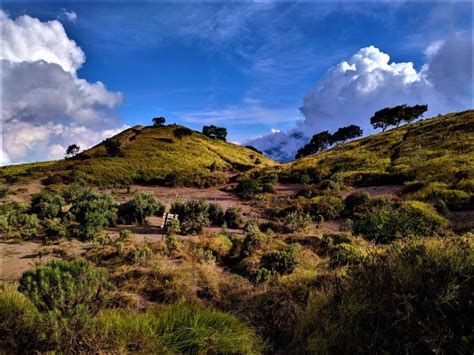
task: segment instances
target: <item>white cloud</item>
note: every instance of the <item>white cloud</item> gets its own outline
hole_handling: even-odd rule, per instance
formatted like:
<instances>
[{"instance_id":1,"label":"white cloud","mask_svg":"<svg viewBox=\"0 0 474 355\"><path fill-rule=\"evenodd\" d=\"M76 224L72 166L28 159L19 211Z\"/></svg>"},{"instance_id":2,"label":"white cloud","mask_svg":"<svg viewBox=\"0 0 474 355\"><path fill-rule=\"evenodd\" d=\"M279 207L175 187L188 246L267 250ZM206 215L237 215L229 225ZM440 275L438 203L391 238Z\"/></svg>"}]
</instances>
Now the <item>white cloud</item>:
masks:
<instances>
[{"instance_id":1,"label":"white cloud","mask_svg":"<svg viewBox=\"0 0 474 355\"><path fill-rule=\"evenodd\" d=\"M48 63L52 63L59 64L65 71L74 72L85 62L85 55L81 48L77 46L76 42L68 38L63 26L59 21L55 20L46 22L42 22L36 18L25 15L19 17L15 19L10 19L7 13L0 9L0 22L3 33L0 39L0 43L2 48L1 59L5 59L11 62L31 62L42 60Z\"/></svg>"},{"instance_id":2,"label":"white cloud","mask_svg":"<svg viewBox=\"0 0 474 355\"><path fill-rule=\"evenodd\" d=\"M304 122L298 122L296 127L285 133L271 134L248 142L257 148L266 151L268 155L281 160L290 160L299 148L316 132L324 130L334 131L339 127L350 124L360 125L368 134L372 129L368 120L374 112L381 108L404 103L408 104L427 103L430 111L424 116L472 108L472 40L467 34L461 33L431 44L426 51L426 62L418 72L412 62L391 63L389 55L372 46L361 49L349 59L329 69L324 76L304 98L303 105L300 109L305 117ZM299 139L301 134L305 136L304 140Z\"/></svg>"},{"instance_id":3,"label":"white cloud","mask_svg":"<svg viewBox=\"0 0 474 355\"><path fill-rule=\"evenodd\" d=\"M68 10L63 8L58 16L58 19L64 19L70 22L76 22L77 18L77 14L73 11L68 11Z\"/></svg>"},{"instance_id":4,"label":"white cloud","mask_svg":"<svg viewBox=\"0 0 474 355\"><path fill-rule=\"evenodd\" d=\"M0 18L3 31L2 44L4 50L1 54L2 105L2 149L1 156L2 164L62 158L68 144L76 143L86 148L125 128L113 116L113 109L122 102L122 93L108 91L104 84L100 82L91 83L77 76L76 71L85 61L85 55L73 40L69 39L59 21L42 22L37 19L25 15L11 20L5 12L0 11Z\"/></svg>"}]
</instances>

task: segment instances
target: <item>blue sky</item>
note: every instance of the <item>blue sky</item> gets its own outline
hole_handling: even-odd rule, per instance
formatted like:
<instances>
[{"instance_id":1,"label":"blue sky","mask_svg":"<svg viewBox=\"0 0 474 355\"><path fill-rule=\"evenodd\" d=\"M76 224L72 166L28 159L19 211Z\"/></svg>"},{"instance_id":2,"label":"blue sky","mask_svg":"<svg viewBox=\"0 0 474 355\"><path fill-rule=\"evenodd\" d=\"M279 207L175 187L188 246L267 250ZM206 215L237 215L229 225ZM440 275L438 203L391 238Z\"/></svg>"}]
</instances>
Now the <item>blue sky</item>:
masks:
<instances>
[{"instance_id":1,"label":"blue sky","mask_svg":"<svg viewBox=\"0 0 474 355\"><path fill-rule=\"evenodd\" d=\"M287 130L304 118L299 110L305 96L325 74L329 68L349 58L361 48L373 45L390 56L392 62L413 62L415 69L420 70L425 61L425 50L430 44L451 34L472 32L472 3L453 3L401 2L377 4L366 2L330 3L183 3L117 3L71 2L63 3L3 3L3 7L12 19L24 13L43 22L58 19L64 27L69 38L75 41L85 54L86 59L76 76L91 82L102 81L110 91L123 93L123 103L116 108L117 119L128 125L149 124L152 117L162 115L170 122L176 122L200 129L202 125L212 123L225 126L229 129L229 140L238 141L269 133L271 129ZM66 19L65 12L74 12L78 17L73 21Z\"/></svg>"}]
</instances>

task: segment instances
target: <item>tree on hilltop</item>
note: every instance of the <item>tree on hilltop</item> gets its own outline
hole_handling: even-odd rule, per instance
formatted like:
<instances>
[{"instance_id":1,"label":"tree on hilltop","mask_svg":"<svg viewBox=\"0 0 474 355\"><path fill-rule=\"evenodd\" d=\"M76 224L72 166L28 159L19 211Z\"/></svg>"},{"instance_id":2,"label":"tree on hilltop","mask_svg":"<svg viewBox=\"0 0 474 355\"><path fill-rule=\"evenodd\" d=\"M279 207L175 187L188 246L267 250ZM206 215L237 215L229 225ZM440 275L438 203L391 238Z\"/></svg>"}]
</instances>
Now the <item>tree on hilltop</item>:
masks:
<instances>
[{"instance_id":1,"label":"tree on hilltop","mask_svg":"<svg viewBox=\"0 0 474 355\"><path fill-rule=\"evenodd\" d=\"M70 144L66 150L66 153L65 158L67 159L72 158L78 154L80 150L80 146L76 144L72 144L71 146Z\"/></svg>"},{"instance_id":2,"label":"tree on hilltop","mask_svg":"<svg viewBox=\"0 0 474 355\"><path fill-rule=\"evenodd\" d=\"M214 125L209 125L211 126L204 126L202 130L202 133L206 136L213 139L217 139L221 140L226 141L227 133L227 129L223 127L218 127Z\"/></svg>"},{"instance_id":3,"label":"tree on hilltop","mask_svg":"<svg viewBox=\"0 0 474 355\"><path fill-rule=\"evenodd\" d=\"M360 126L354 125L350 125L348 126L339 128L335 133L330 136L329 142L331 145L335 143L341 142L343 143L350 139L356 138L361 136L363 135L363 131Z\"/></svg>"},{"instance_id":4,"label":"tree on hilltop","mask_svg":"<svg viewBox=\"0 0 474 355\"><path fill-rule=\"evenodd\" d=\"M330 144L331 134L327 131L323 131L314 135L308 144L299 149L296 155L296 159L319 152L327 148Z\"/></svg>"},{"instance_id":5,"label":"tree on hilltop","mask_svg":"<svg viewBox=\"0 0 474 355\"><path fill-rule=\"evenodd\" d=\"M153 123L154 126L156 127L163 126L165 122L166 121L164 117L156 117L152 119Z\"/></svg>"},{"instance_id":6,"label":"tree on hilltop","mask_svg":"<svg viewBox=\"0 0 474 355\"><path fill-rule=\"evenodd\" d=\"M419 105L409 106L405 104L392 107L386 107L374 113L370 120L371 125L376 129L381 127L383 132L390 126L395 126L398 128L402 122L410 123L423 115L428 109L428 105Z\"/></svg>"}]
</instances>

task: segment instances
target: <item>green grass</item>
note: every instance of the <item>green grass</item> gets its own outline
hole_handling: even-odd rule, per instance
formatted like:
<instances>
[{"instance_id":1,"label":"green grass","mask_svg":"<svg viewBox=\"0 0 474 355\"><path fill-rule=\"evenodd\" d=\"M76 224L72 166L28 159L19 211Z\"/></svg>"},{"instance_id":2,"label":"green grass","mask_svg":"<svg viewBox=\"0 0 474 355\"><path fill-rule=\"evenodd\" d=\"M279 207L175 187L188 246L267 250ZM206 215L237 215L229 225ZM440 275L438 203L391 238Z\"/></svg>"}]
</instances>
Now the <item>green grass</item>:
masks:
<instances>
[{"instance_id":1,"label":"green grass","mask_svg":"<svg viewBox=\"0 0 474 355\"><path fill-rule=\"evenodd\" d=\"M179 185L201 186L218 185L226 181L229 173L247 170L256 166L266 166L275 165L273 161L245 147L222 141L208 138L197 132L180 139L174 137L173 131L180 126L174 125L154 127L135 126L113 137L122 143L122 156L116 157L107 156L104 146L100 144L82 153L75 159L8 166L0 169L0 178L5 183L13 183L19 181L26 181L47 176L54 182L69 182L73 170L75 178L80 178L97 185L121 185L135 183L149 183L164 184L171 179Z\"/></svg>"},{"instance_id":2,"label":"green grass","mask_svg":"<svg viewBox=\"0 0 474 355\"><path fill-rule=\"evenodd\" d=\"M406 193L414 194L413 198L422 199L443 198L449 200L458 197L467 201L472 197L474 189L474 109L464 112L454 113L425 120L344 144L338 145L327 151L309 156L269 169L278 172L282 180L298 181L305 175L309 176L313 182L318 182L329 177L335 173L341 174L348 185L373 185L402 184L408 181L418 182L417 188Z\"/></svg>"}]
</instances>

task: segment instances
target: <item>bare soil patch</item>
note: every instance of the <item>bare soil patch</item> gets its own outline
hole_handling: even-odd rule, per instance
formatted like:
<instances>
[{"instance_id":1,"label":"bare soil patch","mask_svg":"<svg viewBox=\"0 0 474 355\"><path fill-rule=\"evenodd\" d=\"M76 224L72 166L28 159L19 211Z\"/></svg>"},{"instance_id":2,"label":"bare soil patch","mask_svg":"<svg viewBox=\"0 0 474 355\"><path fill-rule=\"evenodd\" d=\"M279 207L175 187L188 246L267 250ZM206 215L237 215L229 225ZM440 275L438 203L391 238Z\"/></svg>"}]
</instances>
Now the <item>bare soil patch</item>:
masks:
<instances>
[{"instance_id":1,"label":"bare soil patch","mask_svg":"<svg viewBox=\"0 0 474 355\"><path fill-rule=\"evenodd\" d=\"M44 188L40 180L33 180L27 183L14 185L9 187L9 194L5 197L0 200L0 204L4 203L15 202L29 202L34 194L41 192Z\"/></svg>"},{"instance_id":2,"label":"bare soil patch","mask_svg":"<svg viewBox=\"0 0 474 355\"><path fill-rule=\"evenodd\" d=\"M64 240L54 244L44 245L41 240L21 241L10 239L10 240L0 240L0 281L15 281L20 277L22 273L30 269L43 264L54 258L68 258L81 256L91 246L75 239Z\"/></svg>"}]
</instances>

